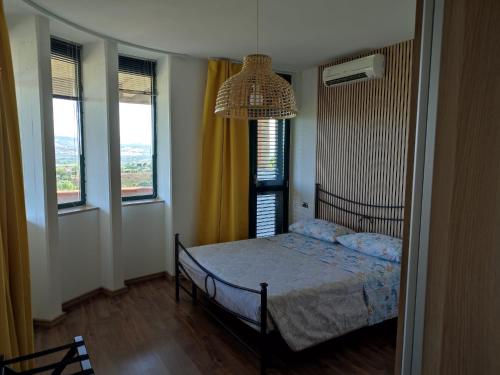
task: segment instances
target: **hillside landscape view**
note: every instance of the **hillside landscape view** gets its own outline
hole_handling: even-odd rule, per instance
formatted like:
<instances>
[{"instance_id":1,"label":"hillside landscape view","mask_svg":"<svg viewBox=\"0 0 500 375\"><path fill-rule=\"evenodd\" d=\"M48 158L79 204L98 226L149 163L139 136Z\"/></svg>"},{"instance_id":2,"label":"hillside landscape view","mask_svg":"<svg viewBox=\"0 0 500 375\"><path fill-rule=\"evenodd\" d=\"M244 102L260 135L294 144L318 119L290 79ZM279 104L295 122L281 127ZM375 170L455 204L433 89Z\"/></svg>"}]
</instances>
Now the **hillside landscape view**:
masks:
<instances>
[{"instance_id":1,"label":"hillside landscape view","mask_svg":"<svg viewBox=\"0 0 500 375\"><path fill-rule=\"evenodd\" d=\"M121 144L121 160L122 188L145 187L152 187L152 169L151 146L142 144ZM79 189L80 182L79 159L77 153L78 148L74 137L62 136L55 136L55 142L56 164L57 186L57 191L74 191Z\"/></svg>"}]
</instances>

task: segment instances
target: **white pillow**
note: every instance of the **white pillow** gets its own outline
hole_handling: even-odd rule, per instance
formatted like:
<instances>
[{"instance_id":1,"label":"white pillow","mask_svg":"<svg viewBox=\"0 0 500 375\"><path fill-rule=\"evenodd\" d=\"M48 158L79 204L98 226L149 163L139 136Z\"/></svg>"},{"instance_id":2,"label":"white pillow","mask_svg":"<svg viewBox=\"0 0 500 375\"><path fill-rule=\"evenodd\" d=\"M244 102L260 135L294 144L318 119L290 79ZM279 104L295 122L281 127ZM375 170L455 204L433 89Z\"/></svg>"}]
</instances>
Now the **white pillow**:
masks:
<instances>
[{"instance_id":1,"label":"white pillow","mask_svg":"<svg viewBox=\"0 0 500 375\"><path fill-rule=\"evenodd\" d=\"M346 227L325 220L317 219L305 219L297 222L289 226L289 231L293 232L317 239L330 242L335 242L338 236L356 232Z\"/></svg>"},{"instance_id":2,"label":"white pillow","mask_svg":"<svg viewBox=\"0 0 500 375\"><path fill-rule=\"evenodd\" d=\"M337 241L344 246L350 249L367 254L368 255L394 262L400 263L402 251L402 240L398 238L376 233L357 233L353 234L350 234L337 237Z\"/></svg>"}]
</instances>

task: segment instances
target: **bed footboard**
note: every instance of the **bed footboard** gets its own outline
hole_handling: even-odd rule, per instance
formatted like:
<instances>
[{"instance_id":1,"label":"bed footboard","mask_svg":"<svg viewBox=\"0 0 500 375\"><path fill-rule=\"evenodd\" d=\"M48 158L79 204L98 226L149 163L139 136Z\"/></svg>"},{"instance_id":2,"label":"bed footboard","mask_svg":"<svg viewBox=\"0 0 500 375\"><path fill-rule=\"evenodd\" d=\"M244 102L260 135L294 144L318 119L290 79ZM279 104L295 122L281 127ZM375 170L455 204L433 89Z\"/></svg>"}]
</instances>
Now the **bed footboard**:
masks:
<instances>
[{"instance_id":1,"label":"bed footboard","mask_svg":"<svg viewBox=\"0 0 500 375\"><path fill-rule=\"evenodd\" d=\"M197 303L197 294L198 288L206 296L209 301L236 318L252 324L259 328L259 343L260 349L258 354L249 344L211 312L207 310L210 314L216 320L233 336L248 349L253 353L258 355L260 359L260 370L261 374L266 374L266 369L270 362L271 356L270 349L268 343L269 337L268 332L267 290L268 284L264 282L260 284L260 290L252 289L241 286L225 281L200 264L189 252L179 239L179 234L175 234L175 294L176 302L180 303L180 291L182 290L192 298L193 303ZM217 292L216 281L231 288L245 292L255 294L260 296L260 319L256 320L225 307L216 300ZM206 274L205 278L204 289L199 288L179 260L180 251L184 251L189 258ZM191 290L182 285L180 281L181 274L191 282ZM211 294L208 287L209 283L213 286L213 291Z\"/></svg>"}]
</instances>

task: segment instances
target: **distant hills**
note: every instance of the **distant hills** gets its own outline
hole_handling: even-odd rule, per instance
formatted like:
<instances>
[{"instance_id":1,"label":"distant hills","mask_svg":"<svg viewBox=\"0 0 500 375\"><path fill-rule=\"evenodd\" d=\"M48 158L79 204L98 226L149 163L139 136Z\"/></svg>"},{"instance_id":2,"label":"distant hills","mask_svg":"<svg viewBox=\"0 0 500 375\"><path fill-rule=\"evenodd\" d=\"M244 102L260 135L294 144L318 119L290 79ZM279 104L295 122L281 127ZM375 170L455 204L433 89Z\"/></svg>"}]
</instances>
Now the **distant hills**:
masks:
<instances>
[{"instance_id":1,"label":"distant hills","mask_svg":"<svg viewBox=\"0 0 500 375\"><path fill-rule=\"evenodd\" d=\"M121 146L121 164L145 164L151 163L151 154L150 147L142 144L126 144ZM64 136L55 136L55 149L57 164L60 165L76 164L77 160L75 160L75 150L77 147L75 138ZM88 152L88 147L86 147L86 152Z\"/></svg>"},{"instance_id":2,"label":"distant hills","mask_svg":"<svg viewBox=\"0 0 500 375\"><path fill-rule=\"evenodd\" d=\"M75 160L75 152L77 140L73 137L59 136L55 136L55 151L56 155L57 165L62 165L75 164L77 160Z\"/></svg>"}]
</instances>

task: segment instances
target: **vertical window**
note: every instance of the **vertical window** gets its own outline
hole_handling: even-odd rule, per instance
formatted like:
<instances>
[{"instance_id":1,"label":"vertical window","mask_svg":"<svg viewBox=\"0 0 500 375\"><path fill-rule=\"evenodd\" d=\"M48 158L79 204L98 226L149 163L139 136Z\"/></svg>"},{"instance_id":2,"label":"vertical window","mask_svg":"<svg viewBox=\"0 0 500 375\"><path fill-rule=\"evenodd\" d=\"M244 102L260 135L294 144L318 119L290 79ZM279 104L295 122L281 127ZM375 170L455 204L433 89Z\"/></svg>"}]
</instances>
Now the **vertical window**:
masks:
<instances>
[{"instance_id":1,"label":"vertical window","mask_svg":"<svg viewBox=\"0 0 500 375\"><path fill-rule=\"evenodd\" d=\"M261 237L272 236L285 232L287 227L288 207L289 144L289 120L270 120L250 121L250 170L251 174L250 193L250 226L249 231L250 237Z\"/></svg>"},{"instance_id":2,"label":"vertical window","mask_svg":"<svg viewBox=\"0 0 500 375\"><path fill-rule=\"evenodd\" d=\"M57 190L58 206L61 208L81 205L85 204L85 176L81 98L82 100L81 69L81 47L75 44L51 38L51 59L54 129L54 134Z\"/></svg>"},{"instance_id":3,"label":"vertical window","mask_svg":"<svg viewBox=\"0 0 500 375\"><path fill-rule=\"evenodd\" d=\"M155 62L123 56L119 56L119 89L120 101L119 105L120 117L120 145L122 200L156 198L156 135L155 116L156 112L155 105Z\"/></svg>"},{"instance_id":4,"label":"vertical window","mask_svg":"<svg viewBox=\"0 0 500 375\"><path fill-rule=\"evenodd\" d=\"M286 232L288 225L289 173L290 125L290 120L266 119L268 120L249 120L250 147L250 169L249 210L249 237L263 237L272 236ZM291 82L291 75L281 75L286 81Z\"/></svg>"}]
</instances>

